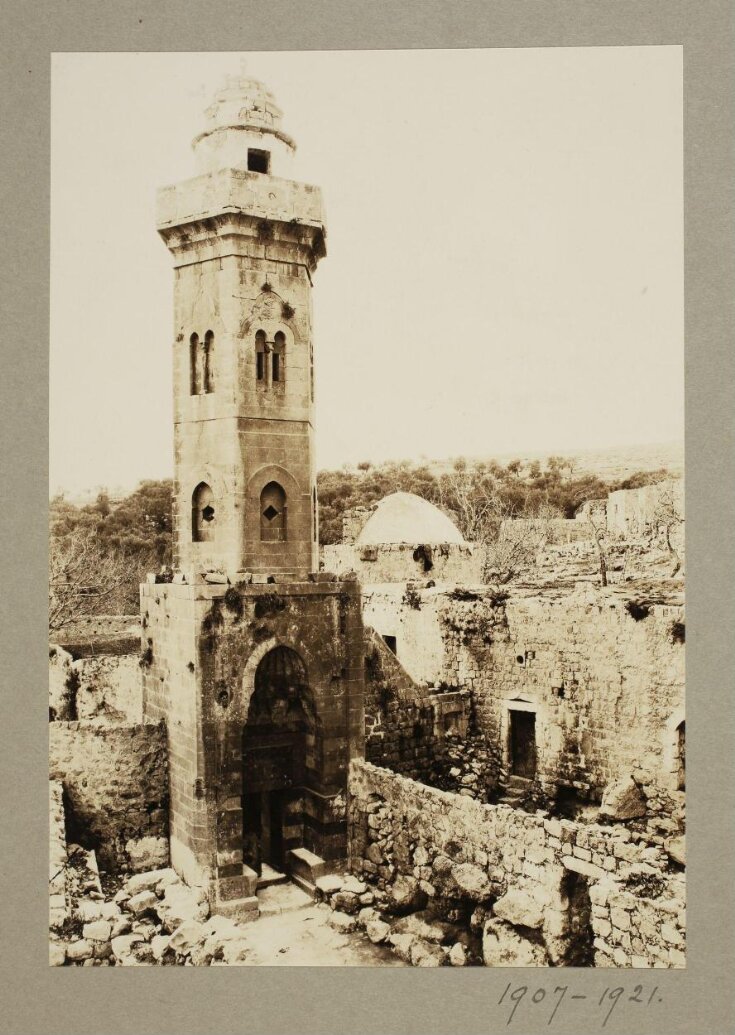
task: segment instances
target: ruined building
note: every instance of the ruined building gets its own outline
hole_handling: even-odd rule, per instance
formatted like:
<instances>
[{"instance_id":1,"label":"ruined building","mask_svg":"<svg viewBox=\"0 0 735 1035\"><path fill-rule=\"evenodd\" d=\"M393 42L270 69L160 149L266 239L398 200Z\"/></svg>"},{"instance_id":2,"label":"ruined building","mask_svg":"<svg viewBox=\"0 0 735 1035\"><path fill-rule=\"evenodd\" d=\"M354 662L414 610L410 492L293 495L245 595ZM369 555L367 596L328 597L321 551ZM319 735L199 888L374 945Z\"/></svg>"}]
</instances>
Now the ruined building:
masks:
<instances>
[{"instance_id":1,"label":"ruined building","mask_svg":"<svg viewBox=\"0 0 735 1035\"><path fill-rule=\"evenodd\" d=\"M312 280L327 249L320 189L288 178L296 145L282 127L282 113L262 83L231 76L206 112L206 124L193 143L200 175L159 192L157 226L172 257L174 272L174 322L175 574L171 583L149 582L141 591L142 620L148 653L144 677L145 718L166 720L169 747L171 863L192 884L208 883L219 912L240 913L253 909L257 875L264 861L283 868L288 852L302 848L325 860L346 857L345 793L348 761L363 750L363 654L359 587L355 579L338 581L318 574L318 518L314 454L314 350L311 296Z\"/></svg>"}]
</instances>

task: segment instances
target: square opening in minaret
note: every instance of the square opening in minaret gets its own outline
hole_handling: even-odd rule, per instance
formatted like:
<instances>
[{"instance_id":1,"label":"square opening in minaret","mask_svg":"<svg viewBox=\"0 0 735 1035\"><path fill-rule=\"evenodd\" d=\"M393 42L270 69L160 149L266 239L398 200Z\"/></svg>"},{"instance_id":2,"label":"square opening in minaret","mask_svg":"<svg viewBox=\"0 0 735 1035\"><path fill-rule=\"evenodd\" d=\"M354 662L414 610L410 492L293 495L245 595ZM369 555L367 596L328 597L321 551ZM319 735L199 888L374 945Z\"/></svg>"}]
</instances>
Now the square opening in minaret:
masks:
<instances>
[{"instance_id":1,"label":"square opening in minaret","mask_svg":"<svg viewBox=\"0 0 735 1035\"><path fill-rule=\"evenodd\" d=\"M269 172L270 152L265 150L253 149L248 149L248 170L254 172L267 174Z\"/></svg>"}]
</instances>

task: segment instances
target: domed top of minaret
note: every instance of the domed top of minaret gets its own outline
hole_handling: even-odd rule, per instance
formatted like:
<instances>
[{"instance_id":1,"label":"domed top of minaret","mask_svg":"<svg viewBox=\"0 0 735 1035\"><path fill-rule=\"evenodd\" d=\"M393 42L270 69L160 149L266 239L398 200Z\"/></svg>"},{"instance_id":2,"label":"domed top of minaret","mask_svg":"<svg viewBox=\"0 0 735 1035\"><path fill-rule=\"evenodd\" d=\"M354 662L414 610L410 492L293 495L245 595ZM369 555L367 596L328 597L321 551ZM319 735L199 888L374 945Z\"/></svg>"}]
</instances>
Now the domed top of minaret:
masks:
<instances>
[{"instance_id":1,"label":"domed top of minaret","mask_svg":"<svg viewBox=\"0 0 735 1035\"><path fill-rule=\"evenodd\" d=\"M282 176L290 172L291 161L297 145L281 128L283 114L272 93L262 82L242 72L237 75L228 75L205 112L205 128L192 142L200 172L211 172L224 168L237 168L260 174Z\"/></svg>"}]
</instances>

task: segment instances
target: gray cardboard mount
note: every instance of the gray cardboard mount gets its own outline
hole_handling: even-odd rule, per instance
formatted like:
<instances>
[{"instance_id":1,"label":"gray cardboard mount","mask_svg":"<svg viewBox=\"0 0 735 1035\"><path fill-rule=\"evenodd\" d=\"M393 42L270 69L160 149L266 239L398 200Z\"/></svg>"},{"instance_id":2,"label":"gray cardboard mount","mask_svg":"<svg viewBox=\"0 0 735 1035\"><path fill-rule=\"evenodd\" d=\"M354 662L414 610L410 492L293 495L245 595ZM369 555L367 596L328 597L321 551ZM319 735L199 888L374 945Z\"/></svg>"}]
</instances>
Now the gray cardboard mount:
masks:
<instances>
[{"instance_id":1,"label":"gray cardboard mount","mask_svg":"<svg viewBox=\"0 0 735 1035\"><path fill-rule=\"evenodd\" d=\"M496 1030L581 1032L603 1031L604 1014L596 1004L606 988L625 989L606 1032L733 1032L733 789L733 507L733 298L733 5L726 0L490 2L305 2L211 0L205 5L168 0L110 3L44 1L3 4L2 109L3 260L2 355L4 590L2 597L3 720L2 724L3 876L0 1030L13 1035L64 1033L490 1032ZM239 968L50 969L47 964L47 818L46 639L49 181L50 54L55 51L217 51L662 45L683 46L685 123L686 433L688 566L687 615L688 850L688 963L685 971L586 971ZM509 982L551 996L558 985L583 997L548 1024L548 1012L521 1011L507 1027L508 1008L497 1003ZM634 1001L637 984L659 988L649 1008Z\"/></svg>"}]
</instances>

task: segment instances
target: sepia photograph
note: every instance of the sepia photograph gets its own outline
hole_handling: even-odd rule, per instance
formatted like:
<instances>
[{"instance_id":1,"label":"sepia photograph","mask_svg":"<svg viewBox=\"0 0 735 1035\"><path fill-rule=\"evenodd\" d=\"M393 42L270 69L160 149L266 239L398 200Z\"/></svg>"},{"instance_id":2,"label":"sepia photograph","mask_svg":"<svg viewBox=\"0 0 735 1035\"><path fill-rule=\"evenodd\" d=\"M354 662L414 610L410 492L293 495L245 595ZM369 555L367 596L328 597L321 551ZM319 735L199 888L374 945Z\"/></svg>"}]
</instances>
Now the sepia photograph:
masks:
<instances>
[{"instance_id":1,"label":"sepia photograph","mask_svg":"<svg viewBox=\"0 0 735 1035\"><path fill-rule=\"evenodd\" d=\"M439 50L53 53L51 63L51 235L49 553L49 964L59 966L426 967L673 969L686 967L686 876L683 48L667 45ZM638 974L646 999L657 982Z\"/></svg>"}]
</instances>

